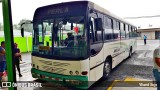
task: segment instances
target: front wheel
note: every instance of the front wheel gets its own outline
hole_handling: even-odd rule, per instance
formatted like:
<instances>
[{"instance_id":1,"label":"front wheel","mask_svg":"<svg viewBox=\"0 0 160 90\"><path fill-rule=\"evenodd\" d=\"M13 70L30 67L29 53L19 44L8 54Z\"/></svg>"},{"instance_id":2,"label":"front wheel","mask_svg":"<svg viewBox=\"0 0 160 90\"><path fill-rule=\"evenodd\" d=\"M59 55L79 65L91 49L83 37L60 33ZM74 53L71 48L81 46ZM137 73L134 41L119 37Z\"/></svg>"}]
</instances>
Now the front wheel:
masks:
<instances>
[{"instance_id":1,"label":"front wheel","mask_svg":"<svg viewBox=\"0 0 160 90\"><path fill-rule=\"evenodd\" d=\"M107 60L104 64L103 75L103 79L104 79L108 78L111 72L111 63L108 61Z\"/></svg>"}]
</instances>

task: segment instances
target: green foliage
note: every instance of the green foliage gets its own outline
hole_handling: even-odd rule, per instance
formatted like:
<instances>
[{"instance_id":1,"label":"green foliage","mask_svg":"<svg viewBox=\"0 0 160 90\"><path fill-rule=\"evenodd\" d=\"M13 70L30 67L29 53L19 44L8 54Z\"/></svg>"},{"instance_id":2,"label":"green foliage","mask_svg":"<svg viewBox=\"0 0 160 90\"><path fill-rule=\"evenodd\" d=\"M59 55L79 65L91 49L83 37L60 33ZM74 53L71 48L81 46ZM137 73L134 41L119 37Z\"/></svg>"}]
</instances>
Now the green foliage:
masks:
<instances>
[{"instance_id":1,"label":"green foliage","mask_svg":"<svg viewBox=\"0 0 160 90\"><path fill-rule=\"evenodd\" d=\"M32 20L27 19L24 19L20 20L21 21L17 24L20 25L25 22L30 22Z\"/></svg>"}]
</instances>

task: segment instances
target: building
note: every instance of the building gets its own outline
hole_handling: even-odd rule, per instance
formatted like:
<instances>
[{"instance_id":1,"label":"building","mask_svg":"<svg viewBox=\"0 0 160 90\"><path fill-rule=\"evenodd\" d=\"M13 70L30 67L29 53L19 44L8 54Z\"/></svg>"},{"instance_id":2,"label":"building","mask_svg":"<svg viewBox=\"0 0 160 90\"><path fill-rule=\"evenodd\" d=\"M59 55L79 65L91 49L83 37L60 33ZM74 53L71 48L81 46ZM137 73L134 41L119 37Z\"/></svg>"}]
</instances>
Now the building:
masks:
<instances>
[{"instance_id":1,"label":"building","mask_svg":"<svg viewBox=\"0 0 160 90\"><path fill-rule=\"evenodd\" d=\"M160 39L160 28L148 28L146 29L138 29L137 31L140 37L137 39L143 39L143 36L146 35L147 35L147 39L151 40Z\"/></svg>"}]
</instances>

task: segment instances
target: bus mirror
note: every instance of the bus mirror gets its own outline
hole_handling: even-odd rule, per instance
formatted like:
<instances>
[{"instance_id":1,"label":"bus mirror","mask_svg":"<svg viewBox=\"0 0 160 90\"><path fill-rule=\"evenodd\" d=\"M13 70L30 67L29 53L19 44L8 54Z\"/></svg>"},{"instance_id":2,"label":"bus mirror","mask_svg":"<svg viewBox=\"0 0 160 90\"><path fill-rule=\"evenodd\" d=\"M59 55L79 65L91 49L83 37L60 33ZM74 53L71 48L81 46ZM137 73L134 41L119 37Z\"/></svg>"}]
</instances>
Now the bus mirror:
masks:
<instances>
[{"instance_id":1,"label":"bus mirror","mask_svg":"<svg viewBox=\"0 0 160 90\"><path fill-rule=\"evenodd\" d=\"M24 37L24 28L21 28L21 36Z\"/></svg>"},{"instance_id":2,"label":"bus mirror","mask_svg":"<svg viewBox=\"0 0 160 90\"><path fill-rule=\"evenodd\" d=\"M95 26L96 30L103 30L102 21L102 19L100 18L96 18L95 21Z\"/></svg>"},{"instance_id":3,"label":"bus mirror","mask_svg":"<svg viewBox=\"0 0 160 90\"><path fill-rule=\"evenodd\" d=\"M74 27L72 22L71 25L71 30L73 30L73 26Z\"/></svg>"},{"instance_id":4,"label":"bus mirror","mask_svg":"<svg viewBox=\"0 0 160 90\"><path fill-rule=\"evenodd\" d=\"M51 24L51 22L48 22L49 27Z\"/></svg>"}]
</instances>

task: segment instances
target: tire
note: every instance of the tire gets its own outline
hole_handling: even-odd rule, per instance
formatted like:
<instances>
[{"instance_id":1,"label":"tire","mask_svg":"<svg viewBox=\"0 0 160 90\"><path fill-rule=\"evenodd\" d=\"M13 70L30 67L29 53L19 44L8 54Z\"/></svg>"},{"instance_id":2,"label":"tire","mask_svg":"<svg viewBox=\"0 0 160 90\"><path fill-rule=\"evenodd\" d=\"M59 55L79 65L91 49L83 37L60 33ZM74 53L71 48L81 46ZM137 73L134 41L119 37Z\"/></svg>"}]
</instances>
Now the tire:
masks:
<instances>
[{"instance_id":1,"label":"tire","mask_svg":"<svg viewBox=\"0 0 160 90\"><path fill-rule=\"evenodd\" d=\"M127 57L131 58L132 54L132 46L130 49L129 56Z\"/></svg>"},{"instance_id":2,"label":"tire","mask_svg":"<svg viewBox=\"0 0 160 90\"><path fill-rule=\"evenodd\" d=\"M109 76L111 72L111 64L108 60L104 63L103 74L103 79L107 79Z\"/></svg>"}]
</instances>

